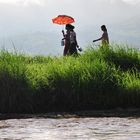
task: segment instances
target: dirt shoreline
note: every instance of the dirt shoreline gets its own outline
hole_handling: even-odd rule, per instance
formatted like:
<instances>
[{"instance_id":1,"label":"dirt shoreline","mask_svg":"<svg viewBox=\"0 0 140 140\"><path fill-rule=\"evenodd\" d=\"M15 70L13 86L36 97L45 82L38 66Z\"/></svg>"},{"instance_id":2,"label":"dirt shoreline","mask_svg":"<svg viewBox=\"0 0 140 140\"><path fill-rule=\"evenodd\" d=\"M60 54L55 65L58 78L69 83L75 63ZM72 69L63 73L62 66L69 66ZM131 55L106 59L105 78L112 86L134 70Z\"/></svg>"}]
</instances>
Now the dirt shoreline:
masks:
<instances>
[{"instance_id":1,"label":"dirt shoreline","mask_svg":"<svg viewBox=\"0 0 140 140\"><path fill-rule=\"evenodd\" d=\"M138 109L124 109L118 108L120 109L108 110L95 110L85 111L69 112L54 112L48 113L32 114L18 114L14 113L2 114L0 112L0 120L15 119L19 119L36 118L52 118L56 119L67 118L76 118L93 117L140 117L140 111L139 107Z\"/></svg>"}]
</instances>

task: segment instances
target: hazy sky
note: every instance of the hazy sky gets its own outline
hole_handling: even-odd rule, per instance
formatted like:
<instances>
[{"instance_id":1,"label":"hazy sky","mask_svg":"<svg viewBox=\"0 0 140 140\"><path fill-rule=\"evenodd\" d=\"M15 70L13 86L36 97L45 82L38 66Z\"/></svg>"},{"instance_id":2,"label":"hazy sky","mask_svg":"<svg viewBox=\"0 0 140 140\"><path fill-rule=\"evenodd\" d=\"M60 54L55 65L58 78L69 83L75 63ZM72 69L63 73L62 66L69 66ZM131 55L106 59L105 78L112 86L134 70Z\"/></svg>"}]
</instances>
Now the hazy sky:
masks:
<instances>
[{"instance_id":1,"label":"hazy sky","mask_svg":"<svg viewBox=\"0 0 140 140\"><path fill-rule=\"evenodd\" d=\"M89 35L91 38L96 37L99 33L100 35L99 31L100 25L105 24L109 26L109 25L122 23L126 21L131 21L135 18L136 19L140 19L140 0L0 0L0 38L4 37L17 35L22 34L38 32L53 33L60 34L61 32L59 31L63 28L61 26L53 24L51 20L53 18L57 16L57 15L64 14L69 15L75 18L75 22L74 24L76 27L77 34L81 34L88 30L90 34L90 32L94 32L95 34L96 35Z\"/></svg>"},{"instance_id":2,"label":"hazy sky","mask_svg":"<svg viewBox=\"0 0 140 140\"><path fill-rule=\"evenodd\" d=\"M140 15L140 0L0 0L0 32L2 33L6 32L11 33L15 31L27 31L42 30L47 31L48 29L51 30L56 27L51 23L51 19L56 16L60 14L65 14L70 15L74 17L76 22L75 25L79 25L76 27L83 27L83 28L90 25L106 24L120 21L124 19L130 18L134 16Z\"/></svg>"}]
</instances>

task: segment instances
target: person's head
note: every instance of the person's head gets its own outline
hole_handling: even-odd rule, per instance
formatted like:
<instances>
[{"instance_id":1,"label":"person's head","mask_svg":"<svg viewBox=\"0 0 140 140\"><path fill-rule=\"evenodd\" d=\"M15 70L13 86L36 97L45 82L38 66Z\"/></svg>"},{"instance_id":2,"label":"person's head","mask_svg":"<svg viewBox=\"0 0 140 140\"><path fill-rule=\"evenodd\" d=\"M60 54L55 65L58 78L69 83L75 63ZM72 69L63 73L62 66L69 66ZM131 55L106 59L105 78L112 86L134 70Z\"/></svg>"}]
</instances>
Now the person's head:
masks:
<instances>
[{"instance_id":1,"label":"person's head","mask_svg":"<svg viewBox=\"0 0 140 140\"><path fill-rule=\"evenodd\" d=\"M66 30L73 30L75 27L74 26L70 24L66 24Z\"/></svg>"},{"instance_id":2,"label":"person's head","mask_svg":"<svg viewBox=\"0 0 140 140\"><path fill-rule=\"evenodd\" d=\"M107 29L105 25L102 25L101 28L102 31L107 31Z\"/></svg>"}]
</instances>

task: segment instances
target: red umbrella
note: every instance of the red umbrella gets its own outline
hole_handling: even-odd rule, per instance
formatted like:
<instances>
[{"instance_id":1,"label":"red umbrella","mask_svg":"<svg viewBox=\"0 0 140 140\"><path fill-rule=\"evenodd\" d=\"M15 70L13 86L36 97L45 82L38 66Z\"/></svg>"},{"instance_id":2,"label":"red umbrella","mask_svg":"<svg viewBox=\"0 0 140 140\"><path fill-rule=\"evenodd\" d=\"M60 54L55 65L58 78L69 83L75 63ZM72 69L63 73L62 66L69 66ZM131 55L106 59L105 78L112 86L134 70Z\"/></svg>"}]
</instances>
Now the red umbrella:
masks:
<instances>
[{"instance_id":1,"label":"red umbrella","mask_svg":"<svg viewBox=\"0 0 140 140\"><path fill-rule=\"evenodd\" d=\"M57 17L52 19L53 23L62 25L69 24L75 22L74 20L75 19L70 16L64 15L58 15Z\"/></svg>"}]
</instances>

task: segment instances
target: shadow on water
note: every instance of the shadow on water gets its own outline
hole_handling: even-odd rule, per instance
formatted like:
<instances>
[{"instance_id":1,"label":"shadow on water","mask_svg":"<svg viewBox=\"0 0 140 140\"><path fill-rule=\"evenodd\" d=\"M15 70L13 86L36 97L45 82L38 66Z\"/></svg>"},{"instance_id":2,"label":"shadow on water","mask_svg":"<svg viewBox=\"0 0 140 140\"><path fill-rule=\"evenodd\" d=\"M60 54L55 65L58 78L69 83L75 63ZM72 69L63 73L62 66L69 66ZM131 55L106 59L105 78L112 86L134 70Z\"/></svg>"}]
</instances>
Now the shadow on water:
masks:
<instances>
[{"instance_id":1,"label":"shadow on water","mask_svg":"<svg viewBox=\"0 0 140 140\"><path fill-rule=\"evenodd\" d=\"M6 114L0 114L0 120L15 119L19 119L36 118L51 118L55 119L70 118L87 118L92 117L90 118L95 117L95 118L98 117L115 117L126 118L130 117L135 118L140 118L140 109L125 109L117 108L119 109L109 110L99 110L85 111L69 112L54 112L38 114L16 114L12 113Z\"/></svg>"}]
</instances>

